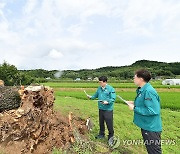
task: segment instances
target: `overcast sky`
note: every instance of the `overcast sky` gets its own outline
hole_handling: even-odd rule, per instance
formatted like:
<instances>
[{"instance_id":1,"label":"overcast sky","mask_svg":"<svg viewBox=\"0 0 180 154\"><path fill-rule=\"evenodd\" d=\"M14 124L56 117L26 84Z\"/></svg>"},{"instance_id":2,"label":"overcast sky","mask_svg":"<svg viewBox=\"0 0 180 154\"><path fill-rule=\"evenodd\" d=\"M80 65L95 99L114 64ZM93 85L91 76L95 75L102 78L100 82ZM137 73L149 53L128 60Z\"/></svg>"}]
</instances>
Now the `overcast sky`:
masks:
<instances>
[{"instance_id":1,"label":"overcast sky","mask_svg":"<svg viewBox=\"0 0 180 154\"><path fill-rule=\"evenodd\" d=\"M0 0L0 63L3 63L4 60L11 64L13 64L20 69L29 69L42 68L50 70L53 69L61 69L59 70L70 69L95 68L107 66L119 66L128 65L138 60L144 59L168 62L180 62L180 0Z\"/></svg>"}]
</instances>

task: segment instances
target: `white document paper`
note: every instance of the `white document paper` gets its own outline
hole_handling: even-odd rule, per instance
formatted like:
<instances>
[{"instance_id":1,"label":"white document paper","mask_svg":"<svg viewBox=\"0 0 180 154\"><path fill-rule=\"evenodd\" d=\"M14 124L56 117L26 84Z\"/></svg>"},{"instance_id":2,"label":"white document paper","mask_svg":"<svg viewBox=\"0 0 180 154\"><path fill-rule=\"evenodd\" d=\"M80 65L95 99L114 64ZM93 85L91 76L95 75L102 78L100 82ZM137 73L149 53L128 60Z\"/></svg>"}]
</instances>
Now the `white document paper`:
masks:
<instances>
[{"instance_id":1,"label":"white document paper","mask_svg":"<svg viewBox=\"0 0 180 154\"><path fill-rule=\"evenodd\" d=\"M122 96L117 95L118 98L128 105L130 104L126 101L126 100L121 97Z\"/></svg>"},{"instance_id":2,"label":"white document paper","mask_svg":"<svg viewBox=\"0 0 180 154\"><path fill-rule=\"evenodd\" d=\"M91 97L91 95L88 95L86 91L84 89L84 92L87 97Z\"/></svg>"},{"instance_id":3,"label":"white document paper","mask_svg":"<svg viewBox=\"0 0 180 154\"><path fill-rule=\"evenodd\" d=\"M87 94L88 93L84 90L85 95L88 97L88 96L91 97L91 95ZM93 101L97 101L103 104L104 101L102 100L95 100Z\"/></svg>"}]
</instances>

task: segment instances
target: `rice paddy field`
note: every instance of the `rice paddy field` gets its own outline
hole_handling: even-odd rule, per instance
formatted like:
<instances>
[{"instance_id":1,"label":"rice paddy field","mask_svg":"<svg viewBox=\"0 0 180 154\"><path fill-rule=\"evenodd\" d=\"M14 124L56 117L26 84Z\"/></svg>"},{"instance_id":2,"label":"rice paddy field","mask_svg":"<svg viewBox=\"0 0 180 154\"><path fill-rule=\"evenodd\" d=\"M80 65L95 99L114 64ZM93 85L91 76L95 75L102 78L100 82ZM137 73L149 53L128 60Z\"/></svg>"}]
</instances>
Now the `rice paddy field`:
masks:
<instances>
[{"instance_id":1,"label":"rice paddy field","mask_svg":"<svg viewBox=\"0 0 180 154\"><path fill-rule=\"evenodd\" d=\"M88 100L84 92L85 89L88 94L93 94L98 86L99 86L97 82L88 82L53 82L43 83L43 84L54 88L55 92L56 99L55 104L55 110L60 112L65 115L68 115L69 112L74 112L72 113L86 120L89 116L93 120L94 126L93 131L87 134L90 141L99 143L107 144L107 136L105 139L98 141L93 138L98 134L99 127L98 122L98 114L97 101ZM150 84L152 84L159 94L161 99L161 112L163 125L162 140L162 149L163 153L168 154L179 153L180 149L180 86L176 86L162 85L160 81L154 81ZM111 150L111 152L105 150L95 151L92 153L122 153L131 154L131 153L138 154L136 153L142 154L147 153L144 145L140 144L136 144L132 141L137 141L142 139L140 131L140 128L139 128L133 124L133 112L129 110L127 106L117 98L116 99L114 110L114 123L115 135L119 137L120 141L120 145L117 149ZM113 82L108 84L112 85L116 89L116 94L121 96L127 100L134 100L136 93L135 94L136 87L133 82ZM53 153L59 153L63 152L59 149Z\"/></svg>"}]
</instances>

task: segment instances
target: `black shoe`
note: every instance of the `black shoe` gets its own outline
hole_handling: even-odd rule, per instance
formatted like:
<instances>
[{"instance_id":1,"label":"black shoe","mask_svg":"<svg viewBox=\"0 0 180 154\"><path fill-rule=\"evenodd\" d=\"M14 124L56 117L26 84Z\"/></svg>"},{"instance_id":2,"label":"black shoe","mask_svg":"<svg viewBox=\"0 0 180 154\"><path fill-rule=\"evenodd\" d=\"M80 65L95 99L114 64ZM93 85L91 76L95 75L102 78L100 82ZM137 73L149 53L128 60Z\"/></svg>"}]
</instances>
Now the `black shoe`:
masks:
<instances>
[{"instance_id":1,"label":"black shoe","mask_svg":"<svg viewBox=\"0 0 180 154\"><path fill-rule=\"evenodd\" d=\"M94 138L97 139L102 139L106 136L102 135L98 135Z\"/></svg>"}]
</instances>

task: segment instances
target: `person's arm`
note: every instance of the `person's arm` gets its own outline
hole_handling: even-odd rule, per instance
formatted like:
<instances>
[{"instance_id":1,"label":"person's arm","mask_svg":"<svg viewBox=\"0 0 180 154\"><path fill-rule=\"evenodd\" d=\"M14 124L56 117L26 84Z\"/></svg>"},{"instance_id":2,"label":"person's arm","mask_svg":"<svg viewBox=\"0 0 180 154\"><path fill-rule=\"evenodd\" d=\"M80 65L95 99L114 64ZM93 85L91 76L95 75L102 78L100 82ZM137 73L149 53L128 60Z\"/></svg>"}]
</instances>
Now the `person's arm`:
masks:
<instances>
[{"instance_id":1,"label":"person's arm","mask_svg":"<svg viewBox=\"0 0 180 154\"><path fill-rule=\"evenodd\" d=\"M89 98L93 100L97 98L98 98L98 88L96 92L96 93Z\"/></svg>"},{"instance_id":2,"label":"person's arm","mask_svg":"<svg viewBox=\"0 0 180 154\"><path fill-rule=\"evenodd\" d=\"M145 107L136 107L135 105L134 110L134 112L141 115L151 116L152 115L156 115L160 114L160 106L159 97L156 93L152 92L146 91L144 103Z\"/></svg>"},{"instance_id":3,"label":"person's arm","mask_svg":"<svg viewBox=\"0 0 180 154\"><path fill-rule=\"evenodd\" d=\"M116 94L114 89L113 87L110 93L110 97L107 101L109 105L110 104L114 103L116 98Z\"/></svg>"}]
</instances>

